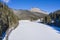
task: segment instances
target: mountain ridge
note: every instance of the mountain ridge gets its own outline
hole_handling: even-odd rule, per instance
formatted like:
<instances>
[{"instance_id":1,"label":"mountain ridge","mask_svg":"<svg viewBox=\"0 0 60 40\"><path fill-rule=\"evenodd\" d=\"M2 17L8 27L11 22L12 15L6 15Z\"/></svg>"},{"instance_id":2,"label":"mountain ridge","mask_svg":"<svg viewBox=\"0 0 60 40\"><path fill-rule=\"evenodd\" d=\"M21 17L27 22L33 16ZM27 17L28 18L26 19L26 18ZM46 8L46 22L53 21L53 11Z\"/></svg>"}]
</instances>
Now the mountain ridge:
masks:
<instances>
[{"instance_id":1,"label":"mountain ridge","mask_svg":"<svg viewBox=\"0 0 60 40\"><path fill-rule=\"evenodd\" d=\"M21 9L21 10L13 10L14 13L16 14L16 15L21 17L21 14L23 16L23 15L26 15L25 18L29 19L26 16L28 16L29 18L32 17L32 20L34 18L37 17L37 19L36 20L48 15L40 12L40 13L39 12L33 12L29 10L23 10ZM34 15L35 17L33 17ZM19 14L19 15L18 15ZM29 15L29 16L28 16ZM31 16L32 15L32 16Z\"/></svg>"}]
</instances>

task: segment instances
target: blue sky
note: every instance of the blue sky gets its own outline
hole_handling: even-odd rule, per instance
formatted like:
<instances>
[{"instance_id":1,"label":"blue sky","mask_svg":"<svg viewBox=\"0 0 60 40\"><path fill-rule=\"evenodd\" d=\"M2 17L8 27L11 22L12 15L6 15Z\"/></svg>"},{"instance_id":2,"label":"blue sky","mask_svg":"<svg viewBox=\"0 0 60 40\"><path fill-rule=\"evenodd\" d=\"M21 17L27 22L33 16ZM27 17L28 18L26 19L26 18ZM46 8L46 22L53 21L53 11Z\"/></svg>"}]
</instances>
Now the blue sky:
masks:
<instances>
[{"instance_id":1,"label":"blue sky","mask_svg":"<svg viewBox=\"0 0 60 40\"><path fill-rule=\"evenodd\" d=\"M6 4L11 8L16 9L24 9L29 10L34 7L44 10L48 12L53 12L51 11L59 10L60 8L60 0L8 0L10 1Z\"/></svg>"}]
</instances>

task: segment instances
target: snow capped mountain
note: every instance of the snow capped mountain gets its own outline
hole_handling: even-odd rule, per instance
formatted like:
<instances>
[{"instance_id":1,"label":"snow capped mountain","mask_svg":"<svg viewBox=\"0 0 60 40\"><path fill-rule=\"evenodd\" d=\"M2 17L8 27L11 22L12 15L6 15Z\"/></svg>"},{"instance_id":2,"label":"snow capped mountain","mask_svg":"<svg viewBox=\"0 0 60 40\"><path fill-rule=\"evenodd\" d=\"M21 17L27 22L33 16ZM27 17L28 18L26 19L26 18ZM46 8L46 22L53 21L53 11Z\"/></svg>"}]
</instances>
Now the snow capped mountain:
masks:
<instances>
[{"instance_id":1,"label":"snow capped mountain","mask_svg":"<svg viewBox=\"0 0 60 40\"><path fill-rule=\"evenodd\" d=\"M60 34L57 33L57 31L50 27L50 26L39 23L32 22L28 20L21 20L20 19L19 24L16 29L12 31L9 37L9 40L60 40ZM4 37L4 39L5 39L5 38Z\"/></svg>"},{"instance_id":2,"label":"snow capped mountain","mask_svg":"<svg viewBox=\"0 0 60 40\"><path fill-rule=\"evenodd\" d=\"M38 8L31 8L30 12L31 10L31 12L35 12L47 14L49 13Z\"/></svg>"}]
</instances>

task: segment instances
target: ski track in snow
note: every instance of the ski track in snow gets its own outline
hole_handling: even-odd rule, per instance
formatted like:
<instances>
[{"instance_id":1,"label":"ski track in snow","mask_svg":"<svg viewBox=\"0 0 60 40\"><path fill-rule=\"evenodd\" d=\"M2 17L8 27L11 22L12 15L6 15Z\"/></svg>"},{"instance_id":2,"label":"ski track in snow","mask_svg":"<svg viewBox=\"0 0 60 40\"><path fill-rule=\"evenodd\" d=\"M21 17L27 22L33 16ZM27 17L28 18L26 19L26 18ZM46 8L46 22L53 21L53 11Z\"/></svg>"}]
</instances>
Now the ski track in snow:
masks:
<instances>
[{"instance_id":1,"label":"ski track in snow","mask_svg":"<svg viewBox=\"0 0 60 40\"><path fill-rule=\"evenodd\" d=\"M50 26L39 23L33 22L31 22L27 20L23 20L19 21L19 24L17 28L11 32L10 37L9 35L9 40L60 40L60 34L57 33L57 31L50 27ZM5 39L5 38L4 37L4 39Z\"/></svg>"}]
</instances>

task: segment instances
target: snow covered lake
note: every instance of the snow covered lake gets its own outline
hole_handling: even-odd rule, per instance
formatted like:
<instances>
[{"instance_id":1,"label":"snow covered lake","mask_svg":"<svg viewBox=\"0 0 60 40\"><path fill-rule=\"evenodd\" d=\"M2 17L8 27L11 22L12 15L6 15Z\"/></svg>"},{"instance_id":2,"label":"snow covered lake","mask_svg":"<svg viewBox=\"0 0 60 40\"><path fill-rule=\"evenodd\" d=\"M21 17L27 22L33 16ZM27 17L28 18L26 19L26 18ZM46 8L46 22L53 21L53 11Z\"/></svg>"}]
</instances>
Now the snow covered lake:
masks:
<instances>
[{"instance_id":1,"label":"snow covered lake","mask_svg":"<svg viewBox=\"0 0 60 40\"><path fill-rule=\"evenodd\" d=\"M20 23L19 24L17 28L11 32L10 37L9 35L9 40L60 40L60 34L56 33L59 31L54 30L54 29L47 25L41 24L42 23L31 22L27 20L22 20L18 22ZM5 40L5 38L3 39Z\"/></svg>"}]
</instances>

